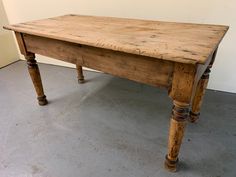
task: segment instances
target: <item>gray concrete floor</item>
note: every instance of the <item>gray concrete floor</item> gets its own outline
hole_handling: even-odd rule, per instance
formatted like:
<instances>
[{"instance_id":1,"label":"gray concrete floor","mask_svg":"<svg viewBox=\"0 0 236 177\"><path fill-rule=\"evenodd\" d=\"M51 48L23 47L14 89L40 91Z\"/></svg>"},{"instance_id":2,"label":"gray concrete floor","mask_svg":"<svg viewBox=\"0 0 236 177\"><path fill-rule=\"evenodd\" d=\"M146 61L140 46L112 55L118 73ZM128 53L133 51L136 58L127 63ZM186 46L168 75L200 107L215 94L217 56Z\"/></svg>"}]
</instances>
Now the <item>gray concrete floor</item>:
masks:
<instances>
[{"instance_id":1,"label":"gray concrete floor","mask_svg":"<svg viewBox=\"0 0 236 177\"><path fill-rule=\"evenodd\" d=\"M165 90L160 89L104 74L86 71L85 75L87 83L81 85L77 84L76 70L68 68L42 64L40 66L45 92L50 102L47 106L41 107L37 105L35 93L24 62L20 61L0 70L0 177L131 177L236 177L236 94L211 91L207 91L201 115L201 120L196 124L188 124L180 155L180 170L177 174L168 172L162 167L167 148L167 141L171 102Z\"/></svg>"}]
</instances>

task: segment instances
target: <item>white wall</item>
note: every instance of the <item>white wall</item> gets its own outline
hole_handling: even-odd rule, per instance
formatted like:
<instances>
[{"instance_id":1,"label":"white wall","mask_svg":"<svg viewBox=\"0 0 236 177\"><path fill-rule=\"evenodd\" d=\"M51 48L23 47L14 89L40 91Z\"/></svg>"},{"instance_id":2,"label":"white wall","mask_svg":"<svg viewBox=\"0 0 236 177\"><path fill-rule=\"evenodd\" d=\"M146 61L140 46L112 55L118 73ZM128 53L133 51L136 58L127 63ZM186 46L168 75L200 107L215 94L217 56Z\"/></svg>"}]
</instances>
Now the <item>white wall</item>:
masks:
<instances>
[{"instance_id":1,"label":"white wall","mask_svg":"<svg viewBox=\"0 0 236 177\"><path fill-rule=\"evenodd\" d=\"M0 1L0 68L9 64L19 59L19 55L13 35L11 32L8 32L2 29L1 26L8 23L7 16L6 16L4 8L1 0Z\"/></svg>"},{"instance_id":2,"label":"white wall","mask_svg":"<svg viewBox=\"0 0 236 177\"><path fill-rule=\"evenodd\" d=\"M29 20L51 17L68 13L72 13L94 15L125 17L147 19L152 19L170 21L205 23L230 25L230 30L221 44L215 64L213 68L208 88L236 93L236 75L234 72L234 68L236 68L236 51L235 47L236 37L236 0L199 0L195 1L185 0L147 0L143 1L119 0L94 0L90 1L86 0L42 0L38 1L32 0L3 0L4 2L10 23L14 23L23 22ZM48 62L53 61L43 57L39 57L39 61ZM58 64L62 64L57 62L56 62Z\"/></svg>"}]
</instances>

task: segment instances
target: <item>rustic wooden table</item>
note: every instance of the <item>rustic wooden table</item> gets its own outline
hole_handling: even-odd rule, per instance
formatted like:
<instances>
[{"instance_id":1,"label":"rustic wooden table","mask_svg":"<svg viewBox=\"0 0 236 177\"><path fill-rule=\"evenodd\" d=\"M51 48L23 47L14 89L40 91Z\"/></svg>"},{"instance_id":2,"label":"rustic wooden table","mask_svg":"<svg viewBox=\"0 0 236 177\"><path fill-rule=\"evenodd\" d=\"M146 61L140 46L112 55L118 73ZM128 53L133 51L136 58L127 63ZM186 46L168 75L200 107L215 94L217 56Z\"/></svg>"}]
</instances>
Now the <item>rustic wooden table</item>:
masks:
<instances>
[{"instance_id":1,"label":"rustic wooden table","mask_svg":"<svg viewBox=\"0 0 236 177\"><path fill-rule=\"evenodd\" d=\"M3 28L15 31L15 33L21 52L27 60L28 67L38 98L39 105L46 105L47 101L44 93L39 70L35 58L35 54L39 54L76 64L78 72L78 80L80 83L84 81L82 66L88 67L121 77L147 84L168 89L169 96L173 99L173 106L170 124L168 150L165 162L165 167L171 171L176 171L177 162L181 143L184 133L187 120L194 123L198 118L200 113L200 109L204 93L207 86L210 70L215 59L218 46L228 29L227 26L180 23L127 19L106 17L101 17L74 15L67 15L58 17L7 26Z\"/></svg>"}]
</instances>

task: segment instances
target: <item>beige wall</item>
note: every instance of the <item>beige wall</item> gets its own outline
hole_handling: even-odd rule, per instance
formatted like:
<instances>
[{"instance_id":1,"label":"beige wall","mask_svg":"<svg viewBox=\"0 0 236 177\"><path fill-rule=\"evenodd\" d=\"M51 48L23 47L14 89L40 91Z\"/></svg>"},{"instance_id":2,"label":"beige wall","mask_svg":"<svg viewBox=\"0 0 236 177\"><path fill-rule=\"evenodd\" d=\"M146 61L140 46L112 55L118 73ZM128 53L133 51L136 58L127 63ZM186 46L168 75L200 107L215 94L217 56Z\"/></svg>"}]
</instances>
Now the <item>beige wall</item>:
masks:
<instances>
[{"instance_id":1,"label":"beige wall","mask_svg":"<svg viewBox=\"0 0 236 177\"><path fill-rule=\"evenodd\" d=\"M236 73L235 75L236 59L235 41L236 39L236 0L199 0L195 1L185 0L148 0L144 1L118 0L94 0L90 1L86 0L42 0L38 1L28 0L3 0L11 24L12 23L16 23L31 20L55 16L70 13L110 16L138 18L185 22L208 23L230 25L230 30L221 44L215 65L211 75L210 83L208 88L225 91L234 92L236 93ZM41 56L37 58L40 60L38 61L49 62L53 61ZM54 59L54 63L63 64L58 62L57 62Z\"/></svg>"},{"instance_id":2,"label":"beige wall","mask_svg":"<svg viewBox=\"0 0 236 177\"><path fill-rule=\"evenodd\" d=\"M3 25L8 23L7 17L5 13L5 11L3 7L2 1L0 0L0 68L15 61L19 59L19 57L18 50L17 50L13 35L11 32L8 32L2 29L2 27Z\"/></svg>"}]
</instances>

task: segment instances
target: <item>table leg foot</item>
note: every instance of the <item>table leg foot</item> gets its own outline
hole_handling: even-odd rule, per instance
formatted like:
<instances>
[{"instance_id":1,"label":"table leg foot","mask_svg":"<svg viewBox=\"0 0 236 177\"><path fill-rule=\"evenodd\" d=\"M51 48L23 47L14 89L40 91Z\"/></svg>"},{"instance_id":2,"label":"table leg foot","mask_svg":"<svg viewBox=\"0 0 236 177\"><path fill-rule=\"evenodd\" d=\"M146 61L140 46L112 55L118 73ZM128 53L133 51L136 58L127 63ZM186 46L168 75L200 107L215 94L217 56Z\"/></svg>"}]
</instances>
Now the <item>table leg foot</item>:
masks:
<instances>
[{"instance_id":1,"label":"table leg foot","mask_svg":"<svg viewBox=\"0 0 236 177\"><path fill-rule=\"evenodd\" d=\"M177 170L178 158L176 161L172 161L169 159L168 158L166 154L166 158L165 162L164 166L165 164L165 169L166 169L171 172L176 172Z\"/></svg>"},{"instance_id":2,"label":"table leg foot","mask_svg":"<svg viewBox=\"0 0 236 177\"><path fill-rule=\"evenodd\" d=\"M85 80L83 79L78 79L78 83L80 84L85 83Z\"/></svg>"},{"instance_id":3,"label":"table leg foot","mask_svg":"<svg viewBox=\"0 0 236 177\"><path fill-rule=\"evenodd\" d=\"M41 96L37 98L38 100L38 104L41 106L47 105L48 103L48 102L45 95Z\"/></svg>"}]
</instances>

